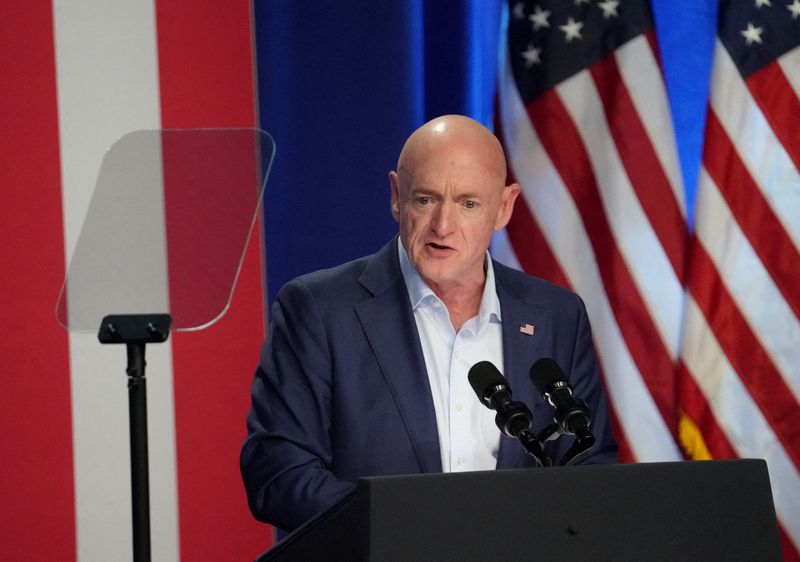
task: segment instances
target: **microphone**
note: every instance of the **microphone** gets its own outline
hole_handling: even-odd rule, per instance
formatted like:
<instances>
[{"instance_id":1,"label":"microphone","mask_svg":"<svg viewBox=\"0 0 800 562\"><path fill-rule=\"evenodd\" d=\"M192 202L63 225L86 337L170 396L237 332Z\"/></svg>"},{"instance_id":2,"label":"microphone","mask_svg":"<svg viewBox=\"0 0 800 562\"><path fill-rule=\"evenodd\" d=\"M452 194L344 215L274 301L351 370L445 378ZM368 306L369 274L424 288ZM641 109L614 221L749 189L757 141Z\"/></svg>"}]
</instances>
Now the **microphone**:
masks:
<instances>
[{"instance_id":1,"label":"microphone","mask_svg":"<svg viewBox=\"0 0 800 562\"><path fill-rule=\"evenodd\" d=\"M473 365L468 374L470 384L481 402L489 408L497 412L496 421L498 428L507 436L514 438L525 428L530 428L532 419L530 411L525 404L512 400L511 390L506 379L492 363L487 361L482 361Z\"/></svg>"},{"instance_id":2,"label":"microphone","mask_svg":"<svg viewBox=\"0 0 800 562\"><path fill-rule=\"evenodd\" d=\"M590 411L584 401L575 399L565 373L552 358L541 358L531 366L529 374L533 384L548 403L555 407L555 421L560 429L564 433L575 435L582 446L590 447L594 442L594 437L589 429L590 423Z\"/></svg>"},{"instance_id":3,"label":"microphone","mask_svg":"<svg viewBox=\"0 0 800 562\"><path fill-rule=\"evenodd\" d=\"M524 403L513 400L510 387L506 379L492 363L487 361L481 361L472 366L468 374L468 379L479 400L488 408L496 411L495 422L502 433L506 436L519 439L527 452L533 456L539 466L550 466L550 461L544 454L540 444L531 428L532 418L530 410Z\"/></svg>"}]
</instances>

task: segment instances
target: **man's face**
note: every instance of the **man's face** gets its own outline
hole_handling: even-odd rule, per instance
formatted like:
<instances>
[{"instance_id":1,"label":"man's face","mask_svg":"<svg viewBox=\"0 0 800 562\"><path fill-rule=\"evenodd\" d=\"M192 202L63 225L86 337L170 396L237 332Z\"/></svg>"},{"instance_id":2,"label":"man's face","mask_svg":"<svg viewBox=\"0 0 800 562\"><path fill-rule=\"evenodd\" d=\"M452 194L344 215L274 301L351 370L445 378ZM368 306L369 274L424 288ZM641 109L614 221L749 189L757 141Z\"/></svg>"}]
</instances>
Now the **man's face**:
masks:
<instances>
[{"instance_id":1,"label":"man's face","mask_svg":"<svg viewBox=\"0 0 800 562\"><path fill-rule=\"evenodd\" d=\"M481 164L480 159L466 150L444 148L430 151L414 160L414 165L389 175L392 186L392 211L400 226L400 236L411 262L430 285L444 288L470 283L483 282L485 253L490 243L493 230L502 228L509 221L518 186L504 187L504 177L494 168Z\"/></svg>"}]
</instances>

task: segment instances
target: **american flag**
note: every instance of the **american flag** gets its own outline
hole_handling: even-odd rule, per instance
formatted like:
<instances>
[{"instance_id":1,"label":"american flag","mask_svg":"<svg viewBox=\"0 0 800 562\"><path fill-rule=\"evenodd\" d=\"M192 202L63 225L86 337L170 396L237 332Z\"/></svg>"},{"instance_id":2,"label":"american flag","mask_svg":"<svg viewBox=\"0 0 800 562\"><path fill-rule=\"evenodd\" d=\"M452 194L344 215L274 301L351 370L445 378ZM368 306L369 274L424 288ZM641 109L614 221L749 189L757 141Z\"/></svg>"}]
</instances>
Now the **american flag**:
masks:
<instances>
[{"instance_id":1,"label":"american flag","mask_svg":"<svg viewBox=\"0 0 800 562\"><path fill-rule=\"evenodd\" d=\"M785 559L800 560L800 313L800 173L800 0L755 0L744 2L722 1L720 5L702 168L699 179L696 227L687 282L688 294L679 377L682 437L692 458L759 457L768 461Z\"/></svg>"},{"instance_id":2,"label":"american flag","mask_svg":"<svg viewBox=\"0 0 800 562\"><path fill-rule=\"evenodd\" d=\"M796 560L800 534L800 406L800 293L795 279L800 271L800 184L798 180L800 104L800 0L722 2L694 235L690 237L666 94L648 2L631 0L510 2L507 48L499 75L499 126L512 173L524 189L508 231L508 258L529 272L573 288L586 299L625 462L699 458L759 457L768 460L785 557Z\"/></svg>"},{"instance_id":3,"label":"american flag","mask_svg":"<svg viewBox=\"0 0 800 562\"><path fill-rule=\"evenodd\" d=\"M675 366L679 351L684 268L687 233L682 186L649 6L646 2L608 0L601 2L576 1L512 2L508 21L508 48L499 81L499 123L511 171L522 186L522 195L507 233L513 253L523 270L575 289L585 299L593 325L596 346L617 422L617 434L624 460L655 461L682 458L676 441Z\"/></svg>"}]
</instances>

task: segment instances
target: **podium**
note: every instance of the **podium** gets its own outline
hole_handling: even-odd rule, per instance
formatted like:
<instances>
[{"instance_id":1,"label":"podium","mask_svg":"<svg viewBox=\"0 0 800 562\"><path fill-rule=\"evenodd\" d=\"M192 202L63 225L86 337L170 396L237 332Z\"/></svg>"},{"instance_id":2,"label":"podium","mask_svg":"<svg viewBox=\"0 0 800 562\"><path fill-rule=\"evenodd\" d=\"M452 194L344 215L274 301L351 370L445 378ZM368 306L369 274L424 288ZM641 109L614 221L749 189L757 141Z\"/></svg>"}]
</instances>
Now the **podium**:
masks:
<instances>
[{"instance_id":1,"label":"podium","mask_svg":"<svg viewBox=\"0 0 800 562\"><path fill-rule=\"evenodd\" d=\"M762 460L737 460L556 467L536 469L360 478L354 495L304 525L258 557L257 561L393 561L452 560L465 561L648 560L681 561L716 560L782 560L766 462Z\"/></svg>"}]
</instances>

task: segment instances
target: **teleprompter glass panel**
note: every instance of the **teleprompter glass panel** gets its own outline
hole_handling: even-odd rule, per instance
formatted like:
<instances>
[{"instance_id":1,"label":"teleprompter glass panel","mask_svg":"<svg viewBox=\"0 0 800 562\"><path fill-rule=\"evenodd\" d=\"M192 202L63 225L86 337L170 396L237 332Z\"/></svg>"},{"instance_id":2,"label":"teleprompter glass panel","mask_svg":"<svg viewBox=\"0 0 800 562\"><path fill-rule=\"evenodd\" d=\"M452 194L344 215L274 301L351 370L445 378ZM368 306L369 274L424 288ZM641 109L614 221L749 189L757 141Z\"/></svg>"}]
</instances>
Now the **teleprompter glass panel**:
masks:
<instances>
[{"instance_id":1,"label":"teleprompter glass panel","mask_svg":"<svg viewBox=\"0 0 800 562\"><path fill-rule=\"evenodd\" d=\"M242 128L226 129L143 130L129 133L114 143L104 156L95 189L56 309L58 321L72 332L96 332L106 314L170 313L174 330L196 330L216 322L227 309L248 241L252 233L274 153L273 139L263 130Z\"/></svg>"}]
</instances>

